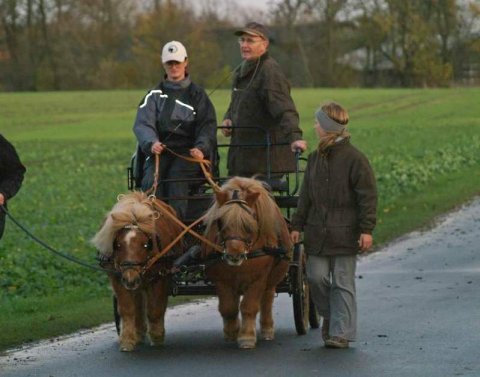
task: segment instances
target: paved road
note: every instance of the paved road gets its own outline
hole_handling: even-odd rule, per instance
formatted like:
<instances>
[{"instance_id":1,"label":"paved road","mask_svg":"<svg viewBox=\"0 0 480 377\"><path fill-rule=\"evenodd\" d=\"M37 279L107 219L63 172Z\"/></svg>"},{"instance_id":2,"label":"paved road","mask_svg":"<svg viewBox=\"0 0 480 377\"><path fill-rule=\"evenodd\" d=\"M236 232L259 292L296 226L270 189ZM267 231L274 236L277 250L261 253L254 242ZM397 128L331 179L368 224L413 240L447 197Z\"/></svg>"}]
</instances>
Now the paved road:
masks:
<instances>
[{"instance_id":1,"label":"paved road","mask_svg":"<svg viewBox=\"0 0 480 377\"><path fill-rule=\"evenodd\" d=\"M178 307L169 311L167 319L167 341L163 348L154 349L144 346L132 354L118 352L114 327L110 325L70 337L48 341L0 356L0 376L5 377L141 376L207 376L211 377L258 376L337 376L374 377L419 376L423 377L480 376L480 198L468 206L444 218L433 230L423 233L413 233L359 262L357 286L359 301L359 340L349 350L330 350L322 347L319 330L312 330L305 336L297 336L294 329L291 302L287 294L280 295L275 304L277 336L273 342L260 342L256 350L238 350L235 345L223 342L220 318L214 300Z\"/></svg>"}]
</instances>

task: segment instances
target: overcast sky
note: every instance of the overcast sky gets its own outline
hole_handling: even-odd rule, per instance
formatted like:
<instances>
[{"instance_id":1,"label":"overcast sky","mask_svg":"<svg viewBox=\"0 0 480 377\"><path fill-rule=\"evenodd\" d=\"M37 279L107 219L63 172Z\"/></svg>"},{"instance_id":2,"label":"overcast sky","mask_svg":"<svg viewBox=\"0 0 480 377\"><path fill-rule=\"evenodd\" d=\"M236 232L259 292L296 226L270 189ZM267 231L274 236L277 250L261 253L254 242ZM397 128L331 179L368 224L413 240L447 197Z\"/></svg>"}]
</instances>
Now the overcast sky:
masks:
<instances>
[{"instance_id":1,"label":"overcast sky","mask_svg":"<svg viewBox=\"0 0 480 377\"><path fill-rule=\"evenodd\" d=\"M242 5L247 6L257 7L263 9L267 9L267 5L272 1L270 0L234 0L238 3Z\"/></svg>"},{"instance_id":2,"label":"overcast sky","mask_svg":"<svg viewBox=\"0 0 480 377\"><path fill-rule=\"evenodd\" d=\"M212 1L217 4L220 14L229 16L232 21L238 23L243 23L245 18L249 20L266 21L266 14L270 4L276 0L196 0L193 4L201 8L205 1L206 2L211 4Z\"/></svg>"}]
</instances>

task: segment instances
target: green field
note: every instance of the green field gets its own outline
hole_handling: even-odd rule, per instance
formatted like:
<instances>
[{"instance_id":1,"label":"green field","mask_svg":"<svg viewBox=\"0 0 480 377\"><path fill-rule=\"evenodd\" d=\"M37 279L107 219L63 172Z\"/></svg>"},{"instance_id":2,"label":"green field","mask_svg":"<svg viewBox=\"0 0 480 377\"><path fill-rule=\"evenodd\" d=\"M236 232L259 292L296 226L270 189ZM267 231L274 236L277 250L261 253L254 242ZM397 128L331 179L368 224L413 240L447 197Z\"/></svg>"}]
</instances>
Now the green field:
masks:
<instances>
[{"instance_id":1,"label":"green field","mask_svg":"<svg viewBox=\"0 0 480 377\"><path fill-rule=\"evenodd\" d=\"M118 194L126 191L126 169L135 145L132 128L136 107L143 95L144 91L105 91L101 92L73 92L0 94L0 132L14 143L28 171L22 190L9 204L10 212L35 234L56 248L93 264L96 251L87 243L101 223L104 215L114 204ZM480 192L480 89L440 89L436 90L402 89L369 90L363 89L303 89L292 92L301 116L301 124L312 151L317 143L313 130L313 113L320 103L335 100L349 109L352 140L370 159L377 177L379 191L378 226L374 236L378 246L408 231L430 224L434 217L459 205ZM111 320L110 294L106 277L100 273L91 271L54 256L34 243L8 221L5 235L0 244L0 350L25 341L59 334ZM219 118L227 107L229 95L228 91L216 91L212 96Z\"/></svg>"}]
</instances>

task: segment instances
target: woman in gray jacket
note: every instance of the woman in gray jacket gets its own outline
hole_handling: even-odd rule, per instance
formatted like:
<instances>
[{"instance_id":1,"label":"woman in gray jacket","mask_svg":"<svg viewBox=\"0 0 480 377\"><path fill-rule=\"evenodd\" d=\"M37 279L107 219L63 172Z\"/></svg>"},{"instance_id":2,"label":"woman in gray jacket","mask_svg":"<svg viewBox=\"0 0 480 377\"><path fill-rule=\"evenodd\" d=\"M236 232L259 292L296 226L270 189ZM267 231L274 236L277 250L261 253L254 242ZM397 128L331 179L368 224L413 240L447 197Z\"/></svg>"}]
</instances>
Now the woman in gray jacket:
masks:
<instances>
[{"instance_id":1,"label":"woman in gray jacket","mask_svg":"<svg viewBox=\"0 0 480 377\"><path fill-rule=\"evenodd\" d=\"M336 348L347 348L356 337L356 307L355 274L357 253L367 251L373 244L372 232L376 223L376 208L377 198L375 177L367 158L351 144L346 127L349 119L346 111L336 103L330 103L321 107L315 114L315 129L320 141L318 149L309 155L297 210L293 217L291 237L293 242L300 242L300 232L304 231L304 245L307 256L307 274L313 301L323 319L322 336L327 347Z\"/></svg>"}]
</instances>

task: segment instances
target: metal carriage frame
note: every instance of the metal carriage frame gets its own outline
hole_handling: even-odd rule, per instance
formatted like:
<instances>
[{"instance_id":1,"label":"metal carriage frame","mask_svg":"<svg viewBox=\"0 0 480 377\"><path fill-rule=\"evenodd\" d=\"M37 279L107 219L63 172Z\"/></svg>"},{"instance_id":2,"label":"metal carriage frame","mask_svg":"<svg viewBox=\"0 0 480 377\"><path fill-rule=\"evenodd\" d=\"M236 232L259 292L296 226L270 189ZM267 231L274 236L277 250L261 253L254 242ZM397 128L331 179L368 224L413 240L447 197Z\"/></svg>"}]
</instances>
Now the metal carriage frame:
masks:
<instances>
[{"instance_id":1,"label":"metal carriage frame","mask_svg":"<svg viewBox=\"0 0 480 377\"><path fill-rule=\"evenodd\" d=\"M288 293L292 298L293 311L295 328L298 335L305 335L309 328L319 328L319 316L311 298L305 271L306 259L302 244L298 243L294 247L292 260L285 278L276 288L277 294ZM205 271L208 266L209 261L201 261L197 264L182 266L178 272L171 275L169 294L173 296L207 296L216 294L214 284L206 278ZM291 210L297 207L300 177L303 172L302 163L307 160L296 153L296 166L295 171L283 174L282 179L272 178L270 166L270 158L267 157L266 176L264 180L270 187L277 205L286 213L285 220L290 223ZM202 178L177 179L169 181L186 181L191 182L189 196L184 198L167 198L188 200L188 207L187 218L183 220L187 226L200 218L213 201L213 192L203 177ZM128 190L140 189L142 169L144 161L141 151L138 147L131 159L127 172ZM257 129L265 133L265 139L263 143L244 145L218 144L218 148L233 147L255 147L264 148L269 157L272 147L286 144L272 144L268 131L261 127L245 127ZM219 176L219 158L217 153L212 163L214 175L213 179L218 183L222 183L228 179ZM120 324L120 319L117 309L117 303L115 297L113 302L115 321L118 332ZM187 233L187 249L200 241ZM196 231L200 234L202 225L197 225Z\"/></svg>"}]
</instances>

